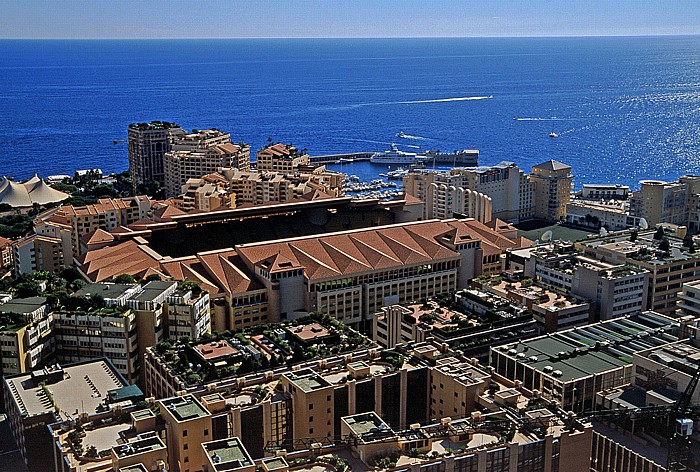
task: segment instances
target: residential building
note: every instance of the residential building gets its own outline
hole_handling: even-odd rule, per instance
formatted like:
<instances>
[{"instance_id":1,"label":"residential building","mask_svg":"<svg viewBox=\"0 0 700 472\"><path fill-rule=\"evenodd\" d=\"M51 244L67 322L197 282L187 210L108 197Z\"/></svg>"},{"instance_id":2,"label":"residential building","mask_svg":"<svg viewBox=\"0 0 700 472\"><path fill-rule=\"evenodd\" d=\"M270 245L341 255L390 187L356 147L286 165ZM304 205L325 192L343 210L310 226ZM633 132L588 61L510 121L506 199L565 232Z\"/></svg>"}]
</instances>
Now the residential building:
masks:
<instances>
[{"instance_id":1,"label":"residential building","mask_svg":"<svg viewBox=\"0 0 700 472\"><path fill-rule=\"evenodd\" d=\"M168 122L153 121L149 123L138 123L130 124L128 128L128 140L129 170L132 181L134 194L136 194L136 187L140 184L146 184L158 182L162 187L165 183L163 162L165 153L170 150L174 138L184 135L185 131L177 124Z\"/></svg>"},{"instance_id":2,"label":"residential building","mask_svg":"<svg viewBox=\"0 0 700 472\"><path fill-rule=\"evenodd\" d=\"M127 386L127 382L108 360L98 359L81 363L63 366L55 365L34 372L5 376L3 392L5 407L11 431L24 460L31 472L42 472L54 469L54 461L51 453L53 441L48 426L54 423L83 415L110 411L117 402L121 406L131 405L144 397L138 389L127 395L120 395L121 390ZM113 398L119 399L114 403Z\"/></svg>"},{"instance_id":3,"label":"residential building","mask_svg":"<svg viewBox=\"0 0 700 472\"><path fill-rule=\"evenodd\" d=\"M30 274L39 271L57 272L65 268L64 245L62 239L34 234L13 243L13 255L15 274Z\"/></svg>"},{"instance_id":4,"label":"residential building","mask_svg":"<svg viewBox=\"0 0 700 472\"><path fill-rule=\"evenodd\" d=\"M592 314L596 320L604 320L640 312L646 307L649 282L649 271L642 267L628 263L612 263L585 256L577 252L573 244L557 243L541 245L531 249L518 251L511 255L511 260L523 260L525 277L533 278L539 283L564 293L568 293L589 300L593 308Z\"/></svg>"},{"instance_id":5,"label":"residential building","mask_svg":"<svg viewBox=\"0 0 700 472\"><path fill-rule=\"evenodd\" d=\"M218 171L222 168L235 168L245 171L250 169L250 146L242 143L236 144L231 143L230 134L214 129L195 132L177 137L173 142L171 150L164 154L164 172L166 196L171 197L180 196L183 192L183 187L190 178L198 178Z\"/></svg>"},{"instance_id":6,"label":"residential building","mask_svg":"<svg viewBox=\"0 0 700 472\"><path fill-rule=\"evenodd\" d=\"M673 319L655 312L645 312L637 315L627 316L590 325L571 329L521 342L491 348L490 364L497 379L509 385L518 385L530 394L537 392L544 398L552 401L565 410L580 412L592 409L596 393L604 390L629 384L634 376L632 361L635 352L660 346L678 340L679 326Z\"/></svg>"},{"instance_id":7,"label":"residential building","mask_svg":"<svg viewBox=\"0 0 700 472\"><path fill-rule=\"evenodd\" d=\"M505 161L493 166L469 168L456 168L444 173L429 171L413 172L404 178L404 188L406 193L425 202L425 218L437 217L442 218L450 218L457 214L464 214L486 223L490 218L498 218L510 222L516 222L532 218L533 206L533 193L528 177L514 163Z\"/></svg>"},{"instance_id":8,"label":"residential building","mask_svg":"<svg viewBox=\"0 0 700 472\"><path fill-rule=\"evenodd\" d=\"M658 180L642 180L640 190L634 192L630 200L630 215L645 219L651 228L659 223L670 223L680 225L686 224L687 218L686 200L687 192L687 185L677 182L670 183Z\"/></svg>"},{"instance_id":9,"label":"residential building","mask_svg":"<svg viewBox=\"0 0 700 472\"><path fill-rule=\"evenodd\" d=\"M571 174L571 167L555 160L550 160L540 164L536 165L532 167L532 172L529 176L529 180L532 186L533 192L533 204L534 210L533 217L539 219L551 221L561 221L565 219L566 215L566 205L570 200L573 178Z\"/></svg>"},{"instance_id":10,"label":"residential building","mask_svg":"<svg viewBox=\"0 0 700 472\"><path fill-rule=\"evenodd\" d=\"M53 240L62 247L63 263L67 266L73 264L73 258L82 254L90 247L104 243L111 243L115 238L107 233L129 225L150 216L157 207L155 202L147 196L121 198L100 198L97 203L78 207L71 205L64 205L47 211L37 216L34 222L34 232L38 235ZM103 238L99 242L94 235L96 231ZM20 266L26 262L23 257ZM86 244L81 246L81 240ZM24 239L17 243L24 243Z\"/></svg>"},{"instance_id":11,"label":"residential building","mask_svg":"<svg viewBox=\"0 0 700 472\"><path fill-rule=\"evenodd\" d=\"M256 169L259 171L272 171L286 174L291 173L310 166L310 160L308 155L304 153L300 153L297 148L290 144L275 143L268 145L257 152L256 163Z\"/></svg>"},{"instance_id":12,"label":"residential building","mask_svg":"<svg viewBox=\"0 0 700 472\"><path fill-rule=\"evenodd\" d=\"M256 465L238 437L234 437L200 444L204 454L205 459L203 472L221 472L225 471L236 472L256 472Z\"/></svg>"},{"instance_id":13,"label":"residential building","mask_svg":"<svg viewBox=\"0 0 700 472\"><path fill-rule=\"evenodd\" d=\"M0 237L0 271L5 272L12 270L14 268L13 259L12 240L6 238Z\"/></svg>"},{"instance_id":14,"label":"residential building","mask_svg":"<svg viewBox=\"0 0 700 472\"><path fill-rule=\"evenodd\" d=\"M114 307L112 308L101 308L88 311L71 311L57 310L53 315L54 320L53 335L55 342L57 360L61 363L73 363L100 357L108 358L113 365L128 382L133 384L138 381L139 370L138 357L138 340L136 314L127 307Z\"/></svg>"},{"instance_id":15,"label":"residential building","mask_svg":"<svg viewBox=\"0 0 700 472\"><path fill-rule=\"evenodd\" d=\"M178 339L185 336L196 340L212 330L210 300L209 293L200 289L197 291L179 288L165 298L164 307L166 323L165 333L165 337L169 339Z\"/></svg>"},{"instance_id":16,"label":"residential building","mask_svg":"<svg viewBox=\"0 0 700 472\"><path fill-rule=\"evenodd\" d=\"M690 317L694 319L700 319L700 280L692 281L683 283L679 294L678 295L677 305L679 316L684 317Z\"/></svg>"},{"instance_id":17,"label":"residential building","mask_svg":"<svg viewBox=\"0 0 700 472\"><path fill-rule=\"evenodd\" d=\"M53 320L53 315L46 312L46 297L33 297L24 299L15 299L0 305L0 374L7 375L28 372L53 360L54 348L54 340L52 336Z\"/></svg>"},{"instance_id":18,"label":"residential building","mask_svg":"<svg viewBox=\"0 0 700 472\"><path fill-rule=\"evenodd\" d=\"M700 273L700 254L691 248L685 247L682 240L673 236L665 237L669 244L667 252L660 248L662 240L654 240L655 231L640 231L636 237L628 232L610 234L577 242L575 246L584 253L585 257L615 264L628 264L648 271L647 279L646 300L643 308L670 315L675 312L679 294L683 283L695 281Z\"/></svg>"},{"instance_id":19,"label":"residential building","mask_svg":"<svg viewBox=\"0 0 700 472\"><path fill-rule=\"evenodd\" d=\"M175 472L185 472L189 470L200 470L205 463L206 449L205 444L212 440L212 416L194 396L187 395L180 397L175 397L158 401L162 417L165 421L166 435L168 439L168 458L169 470Z\"/></svg>"}]
</instances>

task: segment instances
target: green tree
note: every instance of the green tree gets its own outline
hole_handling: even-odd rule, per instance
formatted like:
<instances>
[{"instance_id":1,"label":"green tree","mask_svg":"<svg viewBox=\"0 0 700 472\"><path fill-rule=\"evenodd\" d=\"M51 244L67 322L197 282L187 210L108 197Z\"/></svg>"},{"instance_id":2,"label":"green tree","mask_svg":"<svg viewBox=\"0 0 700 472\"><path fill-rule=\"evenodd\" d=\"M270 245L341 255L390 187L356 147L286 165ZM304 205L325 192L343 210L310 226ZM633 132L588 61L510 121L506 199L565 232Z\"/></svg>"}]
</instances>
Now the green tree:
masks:
<instances>
[{"instance_id":1,"label":"green tree","mask_svg":"<svg viewBox=\"0 0 700 472\"><path fill-rule=\"evenodd\" d=\"M131 284L135 283L134 277L128 274L120 274L113 279L115 283L126 284Z\"/></svg>"},{"instance_id":2,"label":"green tree","mask_svg":"<svg viewBox=\"0 0 700 472\"><path fill-rule=\"evenodd\" d=\"M665 234L663 226L659 226L656 231L653 237L653 239L657 240L661 240L663 239Z\"/></svg>"}]
</instances>

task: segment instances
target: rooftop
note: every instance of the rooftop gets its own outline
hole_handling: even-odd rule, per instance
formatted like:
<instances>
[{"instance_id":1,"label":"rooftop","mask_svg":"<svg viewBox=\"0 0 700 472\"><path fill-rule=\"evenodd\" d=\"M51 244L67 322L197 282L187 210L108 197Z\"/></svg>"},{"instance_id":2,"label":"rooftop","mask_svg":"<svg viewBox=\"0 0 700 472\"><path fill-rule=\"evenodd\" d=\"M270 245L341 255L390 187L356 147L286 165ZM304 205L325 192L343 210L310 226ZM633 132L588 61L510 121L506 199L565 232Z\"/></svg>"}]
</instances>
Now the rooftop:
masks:
<instances>
[{"instance_id":1,"label":"rooftop","mask_svg":"<svg viewBox=\"0 0 700 472\"><path fill-rule=\"evenodd\" d=\"M73 294L75 297L88 297L96 295L102 296L105 299L115 299L121 297L128 291L137 287L137 285L133 284L100 283L92 283L84 286Z\"/></svg>"},{"instance_id":2,"label":"rooftop","mask_svg":"<svg viewBox=\"0 0 700 472\"><path fill-rule=\"evenodd\" d=\"M208 411L192 396L190 395L183 397L177 397L161 400L162 405L167 409L178 422L188 421L193 419L206 417L210 415Z\"/></svg>"},{"instance_id":3,"label":"rooftop","mask_svg":"<svg viewBox=\"0 0 700 472\"><path fill-rule=\"evenodd\" d=\"M148 468L147 468L141 463L140 463L128 466L118 469L118 472L150 472Z\"/></svg>"},{"instance_id":4,"label":"rooftop","mask_svg":"<svg viewBox=\"0 0 700 472\"><path fill-rule=\"evenodd\" d=\"M316 372L310 369L304 369L302 370L289 372L284 374L291 383L306 393L330 386L331 384Z\"/></svg>"},{"instance_id":5,"label":"rooftop","mask_svg":"<svg viewBox=\"0 0 700 472\"><path fill-rule=\"evenodd\" d=\"M12 394L15 403L22 414L28 416L39 415L54 412L54 407L58 408L60 414L75 415L81 412L93 413L99 410L107 400L107 392L128 385L120 374L106 359L99 359L45 370L47 380L44 388L40 383L43 377L33 373L26 373L5 377L6 386Z\"/></svg>"},{"instance_id":6,"label":"rooftop","mask_svg":"<svg viewBox=\"0 0 700 472\"><path fill-rule=\"evenodd\" d=\"M254 463L249 454L241 442L237 437L225 439L201 444L214 467L216 471L226 471L235 470L239 468L253 465Z\"/></svg>"},{"instance_id":7,"label":"rooftop","mask_svg":"<svg viewBox=\"0 0 700 472\"><path fill-rule=\"evenodd\" d=\"M143 439L131 442L130 443L118 446L114 446L112 449L116 456L121 459L123 458L145 453L160 449L165 449L165 446L158 436L154 435Z\"/></svg>"},{"instance_id":8,"label":"rooftop","mask_svg":"<svg viewBox=\"0 0 700 472\"><path fill-rule=\"evenodd\" d=\"M373 411L371 412L364 413L343 417L342 419L349 427L353 434L361 438L371 436L375 434L382 434L393 433L392 429Z\"/></svg>"},{"instance_id":9,"label":"rooftop","mask_svg":"<svg viewBox=\"0 0 700 472\"><path fill-rule=\"evenodd\" d=\"M221 358L238 355L240 351L232 346L227 341L223 340L200 344L192 347L200 356L206 360L211 361Z\"/></svg>"},{"instance_id":10,"label":"rooftop","mask_svg":"<svg viewBox=\"0 0 700 472\"><path fill-rule=\"evenodd\" d=\"M143 286L143 291L130 299L143 302L149 302L154 300L165 292L171 289L175 285L177 285L177 282L163 281L151 281Z\"/></svg>"},{"instance_id":11,"label":"rooftop","mask_svg":"<svg viewBox=\"0 0 700 472\"><path fill-rule=\"evenodd\" d=\"M645 312L638 315L628 316L543 336L515 344L504 345L493 349L498 350L522 363L529 365L543 374L565 382L632 364L632 358L635 352L676 341L676 337L671 333L677 325L672 319L654 312Z\"/></svg>"},{"instance_id":12,"label":"rooftop","mask_svg":"<svg viewBox=\"0 0 700 472\"><path fill-rule=\"evenodd\" d=\"M46 304L48 298L44 297L36 296L38 297L20 298L13 299L3 304L0 304L0 313L9 313L26 314L31 313L39 309Z\"/></svg>"},{"instance_id":13,"label":"rooftop","mask_svg":"<svg viewBox=\"0 0 700 472\"><path fill-rule=\"evenodd\" d=\"M299 338L304 341L312 340L318 338L322 338L327 336L330 334L329 330L322 326L318 323L310 323L312 324L301 325L294 327L289 328L289 331Z\"/></svg>"}]
</instances>

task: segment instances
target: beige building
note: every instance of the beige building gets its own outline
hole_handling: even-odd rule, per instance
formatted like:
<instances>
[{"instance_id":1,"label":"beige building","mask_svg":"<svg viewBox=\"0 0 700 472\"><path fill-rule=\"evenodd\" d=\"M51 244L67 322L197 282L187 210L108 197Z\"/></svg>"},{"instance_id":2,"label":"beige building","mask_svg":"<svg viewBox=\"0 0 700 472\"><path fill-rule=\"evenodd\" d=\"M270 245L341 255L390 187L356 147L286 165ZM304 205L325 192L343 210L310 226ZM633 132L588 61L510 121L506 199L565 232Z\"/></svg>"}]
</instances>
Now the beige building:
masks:
<instances>
[{"instance_id":1,"label":"beige building","mask_svg":"<svg viewBox=\"0 0 700 472\"><path fill-rule=\"evenodd\" d=\"M499 218L506 221L515 222L532 218L533 196L531 186L526 175L513 162L502 162L491 167L455 168L446 173L426 172L414 172L404 178L404 188L406 193L420 199L425 202L425 217L452 217L454 213L465 214L485 223L492 218Z\"/></svg>"},{"instance_id":2,"label":"beige building","mask_svg":"<svg viewBox=\"0 0 700 472\"><path fill-rule=\"evenodd\" d=\"M172 149L164 154L164 173L166 197L180 196L183 192L183 187L190 178L198 178L218 171L222 168L236 168L244 171L250 169L250 146L243 144L233 144L230 140L230 134L213 129L189 134L179 137L173 141Z\"/></svg>"},{"instance_id":3,"label":"beige building","mask_svg":"<svg viewBox=\"0 0 700 472\"><path fill-rule=\"evenodd\" d=\"M310 166L310 159L308 155L299 153L295 146L278 143L268 145L257 152L256 163L256 169L259 171L272 171L286 174L295 172L301 167Z\"/></svg>"},{"instance_id":4,"label":"beige building","mask_svg":"<svg viewBox=\"0 0 700 472\"><path fill-rule=\"evenodd\" d=\"M571 167L555 160L551 160L546 162L532 167L532 172L529 177L534 193L533 201L534 205L534 218L542 219L552 221L561 221L565 219L566 215L566 205L570 200L573 178L571 174Z\"/></svg>"},{"instance_id":5,"label":"beige building","mask_svg":"<svg viewBox=\"0 0 700 472\"><path fill-rule=\"evenodd\" d=\"M137 185L158 182L163 186L164 182L163 156L171 147L174 138L186 134L176 123L153 121L149 123L140 123L130 124L128 128L128 141L129 169L135 194Z\"/></svg>"},{"instance_id":6,"label":"beige building","mask_svg":"<svg viewBox=\"0 0 700 472\"><path fill-rule=\"evenodd\" d=\"M175 397L157 401L160 407L161 415L165 422L165 427L168 440L168 463L172 472L200 471L206 462L205 455L206 449L201 448L203 444L212 440L212 419L211 415L194 396L187 395L182 397Z\"/></svg>"},{"instance_id":7,"label":"beige building","mask_svg":"<svg viewBox=\"0 0 700 472\"><path fill-rule=\"evenodd\" d=\"M64 243L61 239L36 234L22 239L13 244L13 257L16 274L30 274L39 271L57 272L65 267L64 250Z\"/></svg>"},{"instance_id":8,"label":"beige building","mask_svg":"<svg viewBox=\"0 0 700 472\"><path fill-rule=\"evenodd\" d=\"M630 215L645 219L651 228L659 223L669 223L681 225L686 224L687 218L686 200L687 186L679 182L670 183L658 180L642 180L640 190L634 192L630 200Z\"/></svg>"}]
</instances>

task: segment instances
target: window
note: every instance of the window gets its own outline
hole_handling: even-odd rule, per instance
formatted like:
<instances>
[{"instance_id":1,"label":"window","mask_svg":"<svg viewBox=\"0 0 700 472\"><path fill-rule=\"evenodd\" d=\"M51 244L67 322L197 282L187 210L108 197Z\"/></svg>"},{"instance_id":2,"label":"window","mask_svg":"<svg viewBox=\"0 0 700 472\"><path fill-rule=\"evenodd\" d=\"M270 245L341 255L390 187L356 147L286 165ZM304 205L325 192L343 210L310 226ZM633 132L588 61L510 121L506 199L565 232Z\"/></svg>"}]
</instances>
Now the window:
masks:
<instances>
[{"instance_id":1,"label":"window","mask_svg":"<svg viewBox=\"0 0 700 472\"><path fill-rule=\"evenodd\" d=\"M313 410L313 406L314 407L312 403L310 403L309 406L309 410Z\"/></svg>"},{"instance_id":2,"label":"window","mask_svg":"<svg viewBox=\"0 0 700 472\"><path fill-rule=\"evenodd\" d=\"M186 442L183 446L183 450L188 450L188 445Z\"/></svg>"},{"instance_id":3,"label":"window","mask_svg":"<svg viewBox=\"0 0 700 472\"><path fill-rule=\"evenodd\" d=\"M314 418L315 417L311 416L309 418L309 422L313 422Z\"/></svg>"},{"instance_id":4,"label":"window","mask_svg":"<svg viewBox=\"0 0 700 472\"><path fill-rule=\"evenodd\" d=\"M190 462L189 461L189 457L187 456L185 456L184 461L186 463Z\"/></svg>"},{"instance_id":5,"label":"window","mask_svg":"<svg viewBox=\"0 0 700 472\"><path fill-rule=\"evenodd\" d=\"M183 430L183 437L187 437L187 430Z\"/></svg>"},{"instance_id":6,"label":"window","mask_svg":"<svg viewBox=\"0 0 700 472\"><path fill-rule=\"evenodd\" d=\"M204 429L204 436L208 436L209 434L209 433L208 429Z\"/></svg>"},{"instance_id":7,"label":"window","mask_svg":"<svg viewBox=\"0 0 700 472\"><path fill-rule=\"evenodd\" d=\"M315 429L311 428L309 430L309 434L313 434L314 430Z\"/></svg>"}]
</instances>

